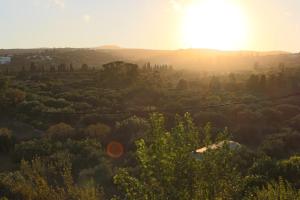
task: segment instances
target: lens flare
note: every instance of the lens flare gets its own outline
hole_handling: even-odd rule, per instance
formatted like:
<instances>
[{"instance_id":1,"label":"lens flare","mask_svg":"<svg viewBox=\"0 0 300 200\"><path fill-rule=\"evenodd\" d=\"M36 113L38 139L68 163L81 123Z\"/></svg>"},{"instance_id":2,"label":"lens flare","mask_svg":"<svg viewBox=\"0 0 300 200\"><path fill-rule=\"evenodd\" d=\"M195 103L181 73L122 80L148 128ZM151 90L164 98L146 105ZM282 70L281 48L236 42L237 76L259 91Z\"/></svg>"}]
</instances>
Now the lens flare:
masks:
<instances>
[{"instance_id":1,"label":"lens flare","mask_svg":"<svg viewBox=\"0 0 300 200\"><path fill-rule=\"evenodd\" d=\"M124 153L124 148L122 144L116 141L113 141L108 144L106 149L107 155L113 158L117 158L121 157Z\"/></svg>"}]
</instances>

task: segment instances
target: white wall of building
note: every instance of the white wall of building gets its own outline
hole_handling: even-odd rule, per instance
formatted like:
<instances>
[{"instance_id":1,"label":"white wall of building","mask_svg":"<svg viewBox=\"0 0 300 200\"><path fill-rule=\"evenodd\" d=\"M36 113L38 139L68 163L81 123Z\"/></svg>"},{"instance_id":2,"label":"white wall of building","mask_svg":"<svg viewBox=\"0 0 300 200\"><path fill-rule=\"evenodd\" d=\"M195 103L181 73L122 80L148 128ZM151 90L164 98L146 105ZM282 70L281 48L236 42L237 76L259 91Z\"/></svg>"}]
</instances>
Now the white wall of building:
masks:
<instances>
[{"instance_id":1,"label":"white wall of building","mask_svg":"<svg viewBox=\"0 0 300 200\"><path fill-rule=\"evenodd\" d=\"M0 64L9 64L11 61L11 57L6 56L4 57L0 57Z\"/></svg>"}]
</instances>

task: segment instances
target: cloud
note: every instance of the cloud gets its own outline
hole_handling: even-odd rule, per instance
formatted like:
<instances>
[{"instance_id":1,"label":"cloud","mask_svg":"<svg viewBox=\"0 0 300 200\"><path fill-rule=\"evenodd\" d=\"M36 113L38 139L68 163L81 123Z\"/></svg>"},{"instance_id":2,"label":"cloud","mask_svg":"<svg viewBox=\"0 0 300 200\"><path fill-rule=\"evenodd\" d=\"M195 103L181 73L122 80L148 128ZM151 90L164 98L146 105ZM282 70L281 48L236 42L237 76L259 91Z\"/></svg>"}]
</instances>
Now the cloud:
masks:
<instances>
[{"instance_id":1,"label":"cloud","mask_svg":"<svg viewBox=\"0 0 300 200\"><path fill-rule=\"evenodd\" d=\"M87 23L89 23L91 20L91 16L87 14L86 14L82 16L83 20Z\"/></svg>"}]
</instances>

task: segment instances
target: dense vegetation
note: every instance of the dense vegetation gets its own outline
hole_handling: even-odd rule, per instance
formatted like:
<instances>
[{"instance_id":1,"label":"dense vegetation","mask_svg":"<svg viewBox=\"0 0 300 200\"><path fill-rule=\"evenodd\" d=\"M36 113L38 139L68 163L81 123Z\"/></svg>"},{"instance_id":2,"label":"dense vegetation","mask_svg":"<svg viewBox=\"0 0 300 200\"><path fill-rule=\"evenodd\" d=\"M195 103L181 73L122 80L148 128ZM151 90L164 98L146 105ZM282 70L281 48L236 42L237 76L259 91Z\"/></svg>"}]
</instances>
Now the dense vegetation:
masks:
<instances>
[{"instance_id":1,"label":"dense vegetation","mask_svg":"<svg viewBox=\"0 0 300 200\"><path fill-rule=\"evenodd\" d=\"M0 199L7 199L189 199L300 199L300 93L300 68L285 67L284 63L279 63L269 71L257 69L257 64L252 72L223 73L215 74L176 70L167 65L152 65L148 63L142 66L124 62L113 62L96 69L84 63L79 68L62 62L62 64L53 65L48 68L39 63L31 62L28 67L12 71L3 69L0 79ZM194 150L224 141L224 145L217 149L209 149L196 158ZM240 143L241 147L232 149L226 142L231 140Z\"/></svg>"}]
</instances>

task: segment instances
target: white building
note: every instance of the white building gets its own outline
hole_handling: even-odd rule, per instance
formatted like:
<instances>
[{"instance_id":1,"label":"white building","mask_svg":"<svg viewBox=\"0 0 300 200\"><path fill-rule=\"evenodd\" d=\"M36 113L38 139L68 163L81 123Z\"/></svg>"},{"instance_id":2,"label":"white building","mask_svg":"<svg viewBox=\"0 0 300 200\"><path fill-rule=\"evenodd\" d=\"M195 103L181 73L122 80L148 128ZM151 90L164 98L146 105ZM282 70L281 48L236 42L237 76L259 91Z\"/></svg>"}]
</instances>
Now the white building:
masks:
<instances>
[{"instance_id":1,"label":"white building","mask_svg":"<svg viewBox=\"0 0 300 200\"><path fill-rule=\"evenodd\" d=\"M1 57L0 55L0 63L1 65L6 64L12 63L11 62L11 57L7 56L6 56Z\"/></svg>"},{"instance_id":2,"label":"white building","mask_svg":"<svg viewBox=\"0 0 300 200\"><path fill-rule=\"evenodd\" d=\"M241 148L242 147L241 144L238 143L233 141L227 140L225 140L218 143L210 145L209 146L198 149L192 152L192 156L197 159L200 160L201 160L204 153L208 151L215 150L225 147L226 147L230 150L237 150Z\"/></svg>"}]
</instances>

